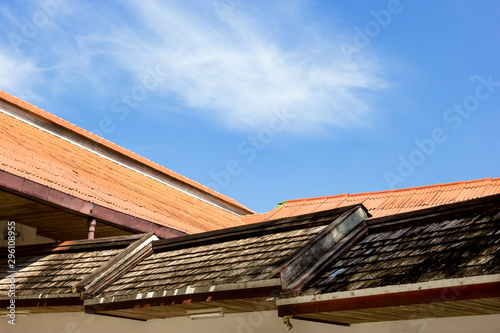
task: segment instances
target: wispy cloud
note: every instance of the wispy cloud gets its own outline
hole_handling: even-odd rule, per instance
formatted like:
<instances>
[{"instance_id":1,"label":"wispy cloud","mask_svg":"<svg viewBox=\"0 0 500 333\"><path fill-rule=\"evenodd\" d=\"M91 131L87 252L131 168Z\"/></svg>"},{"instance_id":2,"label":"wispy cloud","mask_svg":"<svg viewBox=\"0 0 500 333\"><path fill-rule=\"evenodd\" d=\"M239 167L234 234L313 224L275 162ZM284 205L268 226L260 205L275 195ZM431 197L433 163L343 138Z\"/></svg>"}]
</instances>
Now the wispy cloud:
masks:
<instances>
[{"instance_id":1,"label":"wispy cloud","mask_svg":"<svg viewBox=\"0 0 500 333\"><path fill-rule=\"evenodd\" d=\"M302 1L278 2L287 7L278 14L279 7L247 1L169 1L149 0L110 5L98 4L92 5L72 4L72 8L53 21L60 30L44 37L50 48L44 51L50 53L58 67L56 73L62 89L66 81L82 80L99 91L99 86L106 86L108 94L114 81L141 80L147 66L157 66L163 73L162 84L158 91L169 98L162 112L169 112L170 108L184 106L230 128L243 130L254 129L267 124L273 109L286 109L298 119L288 130L309 133L331 125L344 128L361 125L374 114L374 106L369 102L371 92L387 87L383 75L375 61L359 58L354 62L346 60L338 49L342 37L331 30L336 27L319 22L313 28L304 16L308 9ZM228 7L222 13L217 4Z\"/></svg>"},{"instance_id":2,"label":"wispy cloud","mask_svg":"<svg viewBox=\"0 0 500 333\"><path fill-rule=\"evenodd\" d=\"M33 82L39 80L39 72L35 65L31 61L17 58L8 55L0 53L0 88L6 91L10 92L18 97L33 100L39 100L40 98L30 89L30 85L25 82Z\"/></svg>"}]
</instances>

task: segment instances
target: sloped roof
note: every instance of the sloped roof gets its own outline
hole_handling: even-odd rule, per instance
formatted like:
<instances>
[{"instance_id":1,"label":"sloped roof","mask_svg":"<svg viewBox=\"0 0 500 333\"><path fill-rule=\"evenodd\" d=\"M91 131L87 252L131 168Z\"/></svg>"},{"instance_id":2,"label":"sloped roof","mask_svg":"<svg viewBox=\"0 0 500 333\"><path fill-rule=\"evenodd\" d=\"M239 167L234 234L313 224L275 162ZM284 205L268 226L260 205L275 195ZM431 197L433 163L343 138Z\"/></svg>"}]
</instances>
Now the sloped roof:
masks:
<instances>
[{"instance_id":1,"label":"sloped roof","mask_svg":"<svg viewBox=\"0 0 500 333\"><path fill-rule=\"evenodd\" d=\"M390 285L417 283L445 279L454 279L481 275L500 274L500 210L487 210L482 206L462 213L429 218L419 223L401 223L393 225L389 228L377 228L377 219L369 223L370 234L344 254L341 259L331 266L302 294L307 295L380 287Z\"/></svg>"},{"instance_id":2,"label":"sloped roof","mask_svg":"<svg viewBox=\"0 0 500 333\"><path fill-rule=\"evenodd\" d=\"M132 258L138 253L137 248L158 239L154 234L138 234L134 235L102 238L94 240L86 240L68 241L56 244L36 245L18 247L16 253L15 268L16 296L37 295L41 298L51 295L57 295L61 297L75 296L80 297L80 290L71 290L75 287L79 286L82 281L101 279L97 274L110 263L116 264L109 271L117 271L120 267L115 263L121 258L128 255L127 259L130 263L143 257ZM0 278L0 297L7 295L10 287L10 280L6 274L10 271L7 260L3 260L0 264L2 271ZM110 281L111 272L106 272L106 280ZM83 285L80 289L85 289Z\"/></svg>"},{"instance_id":3,"label":"sloped roof","mask_svg":"<svg viewBox=\"0 0 500 333\"><path fill-rule=\"evenodd\" d=\"M41 304L30 305L39 298L38 291L55 289L61 293L76 285L88 291L84 302L85 312L144 320L182 316L190 309L224 307L226 313L231 313L278 309L278 316L292 315L297 318L344 324L386 320L433 317L438 307L438 316L447 316L500 313L500 242L500 194L477 199L368 220L357 212L367 212L359 205L186 236L149 242L148 253L137 256L132 265L122 260L120 274L93 289L89 274L98 277L114 271L115 264L102 263L89 267L89 254L117 262L118 252L111 253L113 246L92 246L93 242L105 242L105 240L79 241L79 248L63 249L45 258L34 253L21 260L23 269L17 273L19 293L25 297L19 300L19 308L27 307L36 312L55 311ZM306 281L305 285L285 283L285 271L294 266L296 281ZM40 267L49 272L61 271L62 285L55 273L41 278ZM0 296L0 306L9 301L6 296L7 290L3 287ZM143 238L141 235L114 238L122 241ZM3 284L8 285L9 277L5 268ZM60 265L48 265L48 261L60 259ZM43 283L42 289L30 289L38 283ZM56 298L47 299L48 304L58 303ZM101 266L99 276L95 266ZM65 272L74 272L74 278ZM294 264L299 257L299 265Z\"/></svg>"},{"instance_id":4,"label":"sloped roof","mask_svg":"<svg viewBox=\"0 0 500 333\"><path fill-rule=\"evenodd\" d=\"M500 314L500 194L488 197L435 207L413 212L367 220L368 232L367 236L347 251L334 263L324 268L321 274L298 297L284 298L277 301L279 317L292 315L300 319L341 324L350 324L381 321L412 320L423 318L492 314Z\"/></svg>"},{"instance_id":5,"label":"sloped roof","mask_svg":"<svg viewBox=\"0 0 500 333\"><path fill-rule=\"evenodd\" d=\"M344 194L303 199L289 200L280 205L267 213L242 216L242 221L246 223L252 223L316 212L357 204L363 204L374 218L409 212L436 206L473 199L500 193L500 178L486 178L477 180L449 183L376 192L369 192L354 194Z\"/></svg>"},{"instance_id":6,"label":"sloped roof","mask_svg":"<svg viewBox=\"0 0 500 333\"><path fill-rule=\"evenodd\" d=\"M0 161L0 170L16 175L89 202L187 233L193 233L241 225L238 215L253 212L235 201L124 149L4 92L0 91Z\"/></svg>"},{"instance_id":7,"label":"sloped roof","mask_svg":"<svg viewBox=\"0 0 500 333\"><path fill-rule=\"evenodd\" d=\"M18 278L16 280L16 296L33 295L70 294L72 286L88 275L115 256L123 249L110 247L102 248L97 247L94 251L90 247L84 252L63 252L32 254L27 256L17 255L16 260L16 265ZM9 289L9 279L5 278L0 280L0 293L3 296L7 294ZM8 271L7 261L3 260L0 266L3 271Z\"/></svg>"},{"instance_id":8,"label":"sloped roof","mask_svg":"<svg viewBox=\"0 0 500 333\"><path fill-rule=\"evenodd\" d=\"M196 246L185 245L178 249L170 249L167 242L155 242L154 253L121 278L104 290L98 297L110 297L129 294L170 291L174 293L189 288L193 289L221 285L263 281L276 278L276 273L272 271L285 259L295 252L316 235L327 225L323 221L323 224L290 230L289 226L274 233L265 234L261 231L256 236Z\"/></svg>"},{"instance_id":9,"label":"sloped roof","mask_svg":"<svg viewBox=\"0 0 500 333\"><path fill-rule=\"evenodd\" d=\"M20 247L17 252L16 295L23 297L18 303L18 307L27 307L36 312L53 311L59 297L73 298L73 305L79 305L80 292L84 292L84 297L99 304L120 302L124 299L143 299L155 301L166 297L181 308L167 308L156 314L151 312L130 314L130 318L147 319L184 315L187 308L197 307L187 300L210 297L212 306L218 298L223 298L226 306L230 307L232 302L226 299L228 292L232 299L246 298L247 306L258 306L266 299L272 297L274 291L280 292L279 266L339 217L350 213L352 206L322 213L237 227L151 242L151 234L146 234L64 242L56 244ZM127 247L132 255L138 247L137 242L150 241L147 255L130 263L126 260L119 261ZM6 261L0 267L4 269L0 276L0 303L7 301L10 277ZM42 305L33 306L41 298L52 308L46 309ZM265 305L274 308L274 301ZM92 280L101 278L102 282L96 283ZM110 274L115 274L116 279L110 279ZM237 307L231 311L237 312L242 310Z\"/></svg>"},{"instance_id":10,"label":"sloped roof","mask_svg":"<svg viewBox=\"0 0 500 333\"><path fill-rule=\"evenodd\" d=\"M283 282L279 270L302 249L322 234L333 223L336 227L346 218L359 210L365 212L364 208L356 206L343 208L326 212L238 227L212 232L161 240L153 243L153 254L132 269L87 302L87 307L101 314L147 320L157 318L165 318L185 315L187 310L206 306L213 307L219 306L224 307L226 313L263 310L262 305L268 310L275 309L273 297L279 296ZM128 307L139 299L145 303Z\"/></svg>"}]
</instances>

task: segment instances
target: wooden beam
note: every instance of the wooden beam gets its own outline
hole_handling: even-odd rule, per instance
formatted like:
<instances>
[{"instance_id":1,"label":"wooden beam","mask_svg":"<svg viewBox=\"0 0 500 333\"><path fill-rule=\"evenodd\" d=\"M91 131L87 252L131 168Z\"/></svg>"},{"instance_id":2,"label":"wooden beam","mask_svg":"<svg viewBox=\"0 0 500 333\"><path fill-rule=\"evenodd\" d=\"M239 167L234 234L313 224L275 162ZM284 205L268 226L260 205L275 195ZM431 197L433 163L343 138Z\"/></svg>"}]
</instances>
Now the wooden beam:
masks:
<instances>
[{"instance_id":1,"label":"wooden beam","mask_svg":"<svg viewBox=\"0 0 500 333\"><path fill-rule=\"evenodd\" d=\"M145 258L153 253L151 244L153 241L159 239L152 233L143 235L143 237L131 244L119 254L88 275L72 287L72 291L77 292L83 291L85 299L86 298L96 294L115 281Z\"/></svg>"},{"instance_id":2,"label":"wooden beam","mask_svg":"<svg viewBox=\"0 0 500 333\"><path fill-rule=\"evenodd\" d=\"M405 306L417 304L426 304L485 298L500 297L500 282L491 282L487 283L438 288L408 291L404 292L378 294L367 296L352 297L339 299L334 299L301 303L278 305L278 314L280 317L292 315L303 315L313 313L321 313L363 309L378 308L394 306Z\"/></svg>"},{"instance_id":3,"label":"wooden beam","mask_svg":"<svg viewBox=\"0 0 500 333\"><path fill-rule=\"evenodd\" d=\"M60 307L79 305L83 306L84 302L78 295L74 297L64 297L44 298L16 299L16 308L39 307L45 307L62 306ZM10 305L10 299L4 300L0 300L0 307L3 309Z\"/></svg>"},{"instance_id":4,"label":"wooden beam","mask_svg":"<svg viewBox=\"0 0 500 333\"><path fill-rule=\"evenodd\" d=\"M350 324L346 323L337 322L333 321L328 321L319 319L315 319L298 316L292 316L293 319L304 321L320 323L333 325L344 326L350 326Z\"/></svg>"},{"instance_id":5,"label":"wooden beam","mask_svg":"<svg viewBox=\"0 0 500 333\"><path fill-rule=\"evenodd\" d=\"M135 234L131 235L119 236L100 238L91 240L87 239L79 240L66 241L59 243L53 243L34 245L23 246L16 249L16 256L23 257L32 256L36 253L38 255L45 254L78 252L110 249L125 248L135 241L144 237L145 234Z\"/></svg>"},{"instance_id":6,"label":"wooden beam","mask_svg":"<svg viewBox=\"0 0 500 333\"><path fill-rule=\"evenodd\" d=\"M298 292L321 272L326 265L330 263L342 253L345 248L350 246L366 234L367 230L364 221L368 216L366 209L361 204L345 212L338 217L310 241L291 256L283 265L275 270L280 273L283 290L294 290Z\"/></svg>"},{"instance_id":7,"label":"wooden beam","mask_svg":"<svg viewBox=\"0 0 500 333\"><path fill-rule=\"evenodd\" d=\"M85 300L85 312L91 314L107 311L143 308L161 307L166 306L184 304L189 303L212 302L228 300L249 299L258 298L273 298L280 290L279 286L269 286L268 287L241 289L209 292L161 297L135 299L126 301L118 301L105 303L89 304Z\"/></svg>"}]
</instances>

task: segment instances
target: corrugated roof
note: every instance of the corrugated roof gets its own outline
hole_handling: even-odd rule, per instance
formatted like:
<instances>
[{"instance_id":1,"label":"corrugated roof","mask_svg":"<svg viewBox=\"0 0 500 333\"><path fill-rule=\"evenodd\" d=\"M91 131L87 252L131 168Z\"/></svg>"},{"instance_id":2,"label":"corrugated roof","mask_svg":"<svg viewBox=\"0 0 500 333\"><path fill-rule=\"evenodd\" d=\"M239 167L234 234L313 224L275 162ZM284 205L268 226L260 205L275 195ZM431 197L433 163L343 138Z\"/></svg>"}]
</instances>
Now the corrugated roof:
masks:
<instances>
[{"instance_id":1,"label":"corrugated roof","mask_svg":"<svg viewBox=\"0 0 500 333\"><path fill-rule=\"evenodd\" d=\"M180 191L148 176L104 157L96 152L87 149L0 111L0 170L28 179L40 184L105 207L188 233L193 233L224 228L243 224L237 215L209 202L211 198L237 211L252 212L239 203L124 149L4 92L0 91L0 99L9 103L36 119L51 123L65 133L69 132L78 139L85 140L96 146L98 150L106 149L117 155L117 160L128 159L140 164L144 169L152 170L205 196L209 200L202 200L186 191Z\"/></svg>"},{"instance_id":2,"label":"corrugated roof","mask_svg":"<svg viewBox=\"0 0 500 333\"><path fill-rule=\"evenodd\" d=\"M274 219L294 216L357 204L363 204L374 218L423 209L440 205L469 200L500 193L500 178L486 178L472 181L463 181L451 183L376 192L370 192L354 194L345 194L293 200L288 200L283 204L266 213L242 216L242 220L246 223L254 223Z\"/></svg>"}]
</instances>

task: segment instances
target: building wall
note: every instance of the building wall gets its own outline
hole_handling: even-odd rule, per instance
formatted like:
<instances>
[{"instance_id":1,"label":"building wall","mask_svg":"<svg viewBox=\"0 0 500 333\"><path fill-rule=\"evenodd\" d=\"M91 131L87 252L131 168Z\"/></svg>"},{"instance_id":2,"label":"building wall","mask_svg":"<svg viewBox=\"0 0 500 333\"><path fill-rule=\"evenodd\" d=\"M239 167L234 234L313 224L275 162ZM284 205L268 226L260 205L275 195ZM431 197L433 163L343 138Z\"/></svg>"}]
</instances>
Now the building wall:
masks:
<instances>
[{"instance_id":1,"label":"building wall","mask_svg":"<svg viewBox=\"0 0 500 333\"><path fill-rule=\"evenodd\" d=\"M129 332L154 333L186 333L195 332L218 333L272 333L287 332L282 323L282 319L278 317L276 311L268 311L243 314L227 315L223 318L199 320L190 320L186 317L182 318L152 320L144 322L78 313L44 314L34 314L30 316L17 316L15 326L8 324L6 316L2 316L0 323L0 332L19 332L68 333L107 333L116 332L125 333ZM414 321L406 321L360 324L346 327L300 321L292 319L293 328L290 333L304 333L308 332L323 333L423 333L463 333L467 332L482 333L500 333L500 315L486 315L436 319L430 319Z\"/></svg>"},{"instance_id":2,"label":"building wall","mask_svg":"<svg viewBox=\"0 0 500 333\"><path fill-rule=\"evenodd\" d=\"M17 246L21 246L41 244L50 243L55 242L55 240L45 237L37 235L37 229L32 227L27 226L16 222L15 227L17 236L15 241ZM2 236L0 239L0 247L7 247L8 245L7 234L8 236L8 221L3 219L0 223L0 229Z\"/></svg>"}]
</instances>

